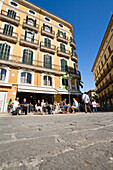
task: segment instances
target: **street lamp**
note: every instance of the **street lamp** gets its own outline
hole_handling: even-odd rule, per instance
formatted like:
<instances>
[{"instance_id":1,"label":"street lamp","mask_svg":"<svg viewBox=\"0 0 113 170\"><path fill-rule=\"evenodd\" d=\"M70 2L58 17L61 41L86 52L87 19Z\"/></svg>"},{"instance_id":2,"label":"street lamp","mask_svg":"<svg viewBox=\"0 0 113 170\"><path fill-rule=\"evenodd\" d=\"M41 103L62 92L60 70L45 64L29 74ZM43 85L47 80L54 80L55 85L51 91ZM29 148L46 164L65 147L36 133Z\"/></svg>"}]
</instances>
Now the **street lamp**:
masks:
<instances>
[{"instance_id":1,"label":"street lamp","mask_svg":"<svg viewBox=\"0 0 113 170\"><path fill-rule=\"evenodd\" d=\"M70 84L72 77L68 74L64 74L63 77L68 80L68 92L69 104L71 107L70 96Z\"/></svg>"}]
</instances>

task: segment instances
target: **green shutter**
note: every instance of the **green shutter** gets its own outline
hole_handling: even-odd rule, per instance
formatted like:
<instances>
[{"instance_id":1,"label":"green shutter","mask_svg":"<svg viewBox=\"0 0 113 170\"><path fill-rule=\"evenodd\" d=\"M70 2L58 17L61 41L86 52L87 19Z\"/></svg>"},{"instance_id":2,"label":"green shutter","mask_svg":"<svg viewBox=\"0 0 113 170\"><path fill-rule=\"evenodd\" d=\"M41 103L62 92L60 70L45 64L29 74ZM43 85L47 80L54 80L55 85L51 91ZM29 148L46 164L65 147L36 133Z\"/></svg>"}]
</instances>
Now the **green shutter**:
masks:
<instances>
[{"instance_id":1,"label":"green shutter","mask_svg":"<svg viewBox=\"0 0 113 170\"><path fill-rule=\"evenodd\" d=\"M47 46L47 38L45 38L44 41L44 46L48 47Z\"/></svg>"},{"instance_id":2,"label":"green shutter","mask_svg":"<svg viewBox=\"0 0 113 170\"><path fill-rule=\"evenodd\" d=\"M45 59L46 55L44 55L44 61L43 66L45 67L46 66Z\"/></svg>"},{"instance_id":3,"label":"green shutter","mask_svg":"<svg viewBox=\"0 0 113 170\"><path fill-rule=\"evenodd\" d=\"M52 69L52 57L50 55L50 69Z\"/></svg>"},{"instance_id":4,"label":"green shutter","mask_svg":"<svg viewBox=\"0 0 113 170\"><path fill-rule=\"evenodd\" d=\"M26 25L28 22L28 16L26 16Z\"/></svg>"},{"instance_id":5,"label":"green shutter","mask_svg":"<svg viewBox=\"0 0 113 170\"><path fill-rule=\"evenodd\" d=\"M36 18L34 21L34 27L36 27Z\"/></svg>"},{"instance_id":6,"label":"green shutter","mask_svg":"<svg viewBox=\"0 0 113 170\"><path fill-rule=\"evenodd\" d=\"M12 27L11 25L9 26L8 35L12 36L14 27Z\"/></svg>"},{"instance_id":7,"label":"green shutter","mask_svg":"<svg viewBox=\"0 0 113 170\"><path fill-rule=\"evenodd\" d=\"M33 60L33 51L30 51L30 63L32 66Z\"/></svg>"},{"instance_id":8,"label":"green shutter","mask_svg":"<svg viewBox=\"0 0 113 170\"><path fill-rule=\"evenodd\" d=\"M66 33L64 33L63 36L64 39L66 39Z\"/></svg>"},{"instance_id":9,"label":"green shutter","mask_svg":"<svg viewBox=\"0 0 113 170\"><path fill-rule=\"evenodd\" d=\"M48 47L51 48L51 41L52 40L48 39Z\"/></svg>"},{"instance_id":10,"label":"green shutter","mask_svg":"<svg viewBox=\"0 0 113 170\"><path fill-rule=\"evenodd\" d=\"M45 30L45 24L43 22L43 30Z\"/></svg>"},{"instance_id":11,"label":"green shutter","mask_svg":"<svg viewBox=\"0 0 113 170\"><path fill-rule=\"evenodd\" d=\"M72 42L72 37L70 37L70 41Z\"/></svg>"},{"instance_id":12,"label":"green shutter","mask_svg":"<svg viewBox=\"0 0 113 170\"><path fill-rule=\"evenodd\" d=\"M3 34L7 34L8 32L8 26L10 25L6 24L4 25Z\"/></svg>"},{"instance_id":13,"label":"green shutter","mask_svg":"<svg viewBox=\"0 0 113 170\"><path fill-rule=\"evenodd\" d=\"M23 61L22 61L25 65L26 59L26 49L24 49L23 52Z\"/></svg>"},{"instance_id":14,"label":"green shutter","mask_svg":"<svg viewBox=\"0 0 113 170\"><path fill-rule=\"evenodd\" d=\"M60 30L58 30L58 36L60 36Z\"/></svg>"},{"instance_id":15,"label":"green shutter","mask_svg":"<svg viewBox=\"0 0 113 170\"><path fill-rule=\"evenodd\" d=\"M26 41L27 35L27 30L25 30L24 40L25 39Z\"/></svg>"}]
</instances>

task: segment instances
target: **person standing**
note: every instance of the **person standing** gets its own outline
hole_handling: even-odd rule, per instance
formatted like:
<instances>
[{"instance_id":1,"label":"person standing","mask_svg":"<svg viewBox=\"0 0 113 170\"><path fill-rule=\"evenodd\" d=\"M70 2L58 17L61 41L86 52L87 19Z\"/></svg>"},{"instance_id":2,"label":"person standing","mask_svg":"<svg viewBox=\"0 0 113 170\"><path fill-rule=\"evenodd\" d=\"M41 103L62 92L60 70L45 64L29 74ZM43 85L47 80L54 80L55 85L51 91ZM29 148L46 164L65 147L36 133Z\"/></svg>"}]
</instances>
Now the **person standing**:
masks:
<instances>
[{"instance_id":1,"label":"person standing","mask_svg":"<svg viewBox=\"0 0 113 170\"><path fill-rule=\"evenodd\" d=\"M24 109L21 110L25 111L25 115L27 115L27 111L28 101L27 103L26 98L24 98L21 104L22 104L22 108Z\"/></svg>"},{"instance_id":2,"label":"person standing","mask_svg":"<svg viewBox=\"0 0 113 170\"><path fill-rule=\"evenodd\" d=\"M19 102L19 98L17 98L13 101L12 105L13 103L13 112L17 112L15 113L18 114Z\"/></svg>"},{"instance_id":3,"label":"person standing","mask_svg":"<svg viewBox=\"0 0 113 170\"><path fill-rule=\"evenodd\" d=\"M10 113L13 105L12 104L12 99L10 99L8 103L8 113Z\"/></svg>"},{"instance_id":4,"label":"person standing","mask_svg":"<svg viewBox=\"0 0 113 170\"><path fill-rule=\"evenodd\" d=\"M87 108L88 108L91 114L90 101L89 97L86 92L82 95L82 100L84 101L85 107L85 113L87 113Z\"/></svg>"},{"instance_id":5,"label":"person standing","mask_svg":"<svg viewBox=\"0 0 113 170\"><path fill-rule=\"evenodd\" d=\"M93 112L97 112L97 104L95 100L93 100L92 103L93 108Z\"/></svg>"},{"instance_id":6,"label":"person standing","mask_svg":"<svg viewBox=\"0 0 113 170\"><path fill-rule=\"evenodd\" d=\"M44 101L44 100L43 98L41 104L42 110L45 114L46 110L46 105Z\"/></svg>"}]
</instances>

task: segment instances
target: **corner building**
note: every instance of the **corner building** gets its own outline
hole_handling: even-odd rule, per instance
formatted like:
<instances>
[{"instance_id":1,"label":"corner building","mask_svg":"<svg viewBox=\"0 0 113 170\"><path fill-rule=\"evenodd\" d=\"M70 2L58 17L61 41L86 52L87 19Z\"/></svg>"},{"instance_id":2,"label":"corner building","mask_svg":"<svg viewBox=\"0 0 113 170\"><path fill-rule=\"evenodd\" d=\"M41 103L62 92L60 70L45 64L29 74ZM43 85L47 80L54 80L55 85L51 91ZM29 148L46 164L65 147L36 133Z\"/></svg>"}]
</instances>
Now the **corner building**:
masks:
<instances>
[{"instance_id":1,"label":"corner building","mask_svg":"<svg viewBox=\"0 0 113 170\"><path fill-rule=\"evenodd\" d=\"M93 66L92 71L94 76L96 87L97 93L99 98L99 102L102 110L105 111L113 111L113 14L112 16L109 23L106 31L101 44L97 55Z\"/></svg>"},{"instance_id":2,"label":"corner building","mask_svg":"<svg viewBox=\"0 0 113 170\"><path fill-rule=\"evenodd\" d=\"M72 25L68 22L49 12L25 0L20 0L16 1L12 0L1 0L0 3L0 112L7 111L7 104L10 98L14 100L17 95L20 99L20 103L25 96L28 102L36 103L36 100L44 98L46 102L46 99L50 104L55 100L58 102L66 96L68 100L68 87L70 87L71 101L73 96L79 100L81 93L79 88L81 77L80 73L77 69L78 63L78 58L76 52L76 45L74 39L74 29ZM65 74L69 74L72 78L70 82L65 78Z\"/></svg>"}]
</instances>

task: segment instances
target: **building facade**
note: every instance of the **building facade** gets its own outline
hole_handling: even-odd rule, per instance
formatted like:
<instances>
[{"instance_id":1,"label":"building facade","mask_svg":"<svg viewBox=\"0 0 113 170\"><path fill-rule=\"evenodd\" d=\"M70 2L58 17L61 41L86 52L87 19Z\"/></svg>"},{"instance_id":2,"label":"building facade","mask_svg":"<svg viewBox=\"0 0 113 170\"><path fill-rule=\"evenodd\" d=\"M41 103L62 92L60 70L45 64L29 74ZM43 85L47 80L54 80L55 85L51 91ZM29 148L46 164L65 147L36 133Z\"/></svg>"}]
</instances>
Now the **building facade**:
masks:
<instances>
[{"instance_id":1,"label":"building facade","mask_svg":"<svg viewBox=\"0 0 113 170\"><path fill-rule=\"evenodd\" d=\"M92 89L88 91L87 94L91 100L96 94L97 96L96 90L97 89Z\"/></svg>"},{"instance_id":2,"label":"building facade","mask_svg":"<svg viewBox=\"0 0 113 170\"><path fill-rule=\"evenodd\" d=\"M97 92L99 100L100 105L102 110L107 111L113 111L113 14L108 25L108 26L101 44L97 55L93 66L92 71L94 76L96 87Z\"/></svg>"},{"instance_id":3,"label":"building facade","mask_svg":"<svg viewBox=\"0 0 113 170\"><path fill-rule=\"evenodd\" d=\"M72 24L45 10L33 4L26 0L0 0L0 111L6 111L7 107L8 106L4 103L8 103L9 99L14 100L17 95L20 99L20 102L25 96L28 102L35 103L37 99L41 99L43 98L51 103L55 100L59 102L70 93L71 95L71 101L73 96L79 98L81 94L79 86L80 86L81 74L77 69L78 65L78 58L76 52L76 44L74 40L74 29ZM69 75L72 77L70 81L66 78L65 74Z\"/></svg>"}]
</instances>

